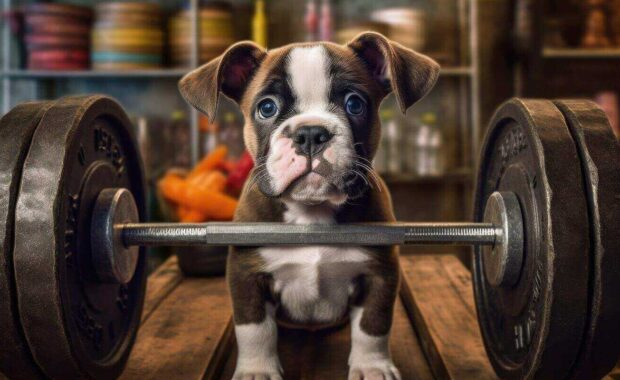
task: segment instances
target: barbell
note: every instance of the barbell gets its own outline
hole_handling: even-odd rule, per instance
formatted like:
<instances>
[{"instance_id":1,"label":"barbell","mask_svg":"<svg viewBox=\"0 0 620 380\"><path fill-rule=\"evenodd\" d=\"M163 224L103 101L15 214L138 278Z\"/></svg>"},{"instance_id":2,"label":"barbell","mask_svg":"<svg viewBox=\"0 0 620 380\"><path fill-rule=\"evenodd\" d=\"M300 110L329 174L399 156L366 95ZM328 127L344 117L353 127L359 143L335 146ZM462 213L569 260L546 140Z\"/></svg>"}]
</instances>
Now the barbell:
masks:
<instances>
[{"instance_id":1,"label":"barbell","mask_svg":"<svg viewBox=\"0 0 620 380\"><path fill-rule=\"evenodd\" d=\"M383 223L329 226L258 223L145 224L145 188L140 160L129 122L120 105L105 96L86 96L19 105L0 119L0 348L0 371L12 378L114 378L121 374L136 336L145 292L146 262L144 246L175 245L243 245L248 246L317 244L336 245L465 244L474 246L473 279L478 317L486 350L497 374L504 378L600 378L615 365L619 353L620 323L620 236L620 148L602 111L589 101L510 100L496 111L483 144L476 184L473 223Z\"/></svg>"}]
</instances>

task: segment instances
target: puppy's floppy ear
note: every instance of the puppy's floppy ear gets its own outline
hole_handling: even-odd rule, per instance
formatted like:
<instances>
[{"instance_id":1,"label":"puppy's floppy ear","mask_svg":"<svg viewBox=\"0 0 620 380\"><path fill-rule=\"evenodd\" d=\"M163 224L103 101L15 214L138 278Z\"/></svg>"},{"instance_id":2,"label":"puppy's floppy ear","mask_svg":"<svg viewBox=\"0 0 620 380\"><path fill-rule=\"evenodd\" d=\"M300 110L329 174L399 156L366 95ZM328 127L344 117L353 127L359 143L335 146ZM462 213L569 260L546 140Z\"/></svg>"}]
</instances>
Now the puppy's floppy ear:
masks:
<instances>
[{"instance_id":1,"label":"puppy's floppy ear","mask_svg":"<svg viewBox=\"0 0 620 380\"><path fill-rule=\"evenodd\" d=\"M219 96L220 92L232 99L239 102L250 79L266 55L266 51L258 45L248 41L244 41L235 44L228 48L223 54L204 65L190 72L181 79L178 85L180 92L186 101L207 115L212 122L216 114Z\"/></svg>"},{"instance_id":2,"label":"puppy's floppy ear","mask_svg":"<svg viewBox=\"0 0 620 380\"><path fill-rule=\"evenodd\" d=\"M348 45L366 64L370 72L385 90L386 94L393 91L403 113L413 104L424 97L433 87L438 78L440 66L432 59L416 52L388 39L379 33L371 32L365 32L354 38Z\"/></svg>"}]
</instances>

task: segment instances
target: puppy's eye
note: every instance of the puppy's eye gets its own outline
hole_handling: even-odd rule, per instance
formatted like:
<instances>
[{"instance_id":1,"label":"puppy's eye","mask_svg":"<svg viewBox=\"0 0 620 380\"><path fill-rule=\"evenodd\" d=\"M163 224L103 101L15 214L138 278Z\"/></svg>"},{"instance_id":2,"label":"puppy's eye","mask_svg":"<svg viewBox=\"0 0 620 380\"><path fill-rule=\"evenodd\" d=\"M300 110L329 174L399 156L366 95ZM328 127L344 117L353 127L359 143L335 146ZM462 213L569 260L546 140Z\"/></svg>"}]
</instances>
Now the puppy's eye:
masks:
<instances>
[{"instance_id":1,"label":"puppy's eye","mask_svg":"<svg viewBox=\"0 0 620 380\"><path fill-rule=\"evenodd\" d=\"M267 119L272 117L276 115L278 111L278 107L276 103L271 99L264 99L266 100L261 101L258 106L258 110L259 116L263 119Z\"/></svg>"},{"instance_id":2,"label":"puppy's eye","mask_svg":"<svg viewBox=\"0 0 620 380\"><path fill-rule=\"evenodd\" d=\"M350 93L352 94L347 95L345 99L345 109L348 114L357 116L362 114L365 109L365 103L360 96L354 93Z\"/></svg>"}]
</instances>

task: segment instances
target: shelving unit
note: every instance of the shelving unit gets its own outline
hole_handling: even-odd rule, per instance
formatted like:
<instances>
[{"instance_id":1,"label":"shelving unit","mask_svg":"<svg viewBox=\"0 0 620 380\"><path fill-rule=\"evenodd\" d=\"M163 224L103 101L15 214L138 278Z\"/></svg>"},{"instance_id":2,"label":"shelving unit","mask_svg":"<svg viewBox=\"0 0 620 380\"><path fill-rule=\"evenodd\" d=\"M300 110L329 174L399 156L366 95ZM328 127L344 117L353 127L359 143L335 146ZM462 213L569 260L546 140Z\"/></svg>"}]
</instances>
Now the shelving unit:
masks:
<instances>
[{"instance_id":1,"label":"shelving unit","mask_svg":"<svg viewBox=\"0 0 620 380\"><path fill-rule=\"evenodd\" d=\"M416 113L426 109L433 109L432 103L440 101L450 115L449 127L451 135L449 154L454 157L446 172L436 176L417 176L413 174L383 174L387 183L408 192L414 192L421 188L428 190L428 185L449 193L450 202L459 208L452 213L437 215L438 219L463 219L469 216L475 163L479 147L480 123L479 117L478 20L477 0L441 0L443 7L450 10L450 19L454 24L454 39L449 43L456 46L454 61L442 67L438 86L428 97L413 109ZM20 69L14 59L8 59L15 50L8 23L4 22L1 30L3 62L0 72L0 79L2 83L2 95L1 113L6 112L19 101L12 92L17 82L26 87L34 94L31 98L56 97L76 89L90 91L119 92L126 98L121 100L129 112L147 113L151 108L142 109L145 104L159 112L158 106L141 99L142 91L152 99L166 98L162 102L162 108L169 107L169 103L174 103L174 107L181 107L188 117L190 128L191 158L194 163L200 158L199 112L185 104L178 93L176 83L183 75L199 65L199 42L197 36L199 32L199 0L191 0L188 7L191 17L192 48L190 66L182 68L165 68L157 70L114 72L89 70L81 71L35 71ZM273 0L268 3L273 6L275 12L284 10L282 17L290 23L294 23L286 7L293 6L280 0ZM414 2L402 2L366 0L361 2L367 8L408 4L413 6ZM21 0L1 0L2 11L6 12L13 6L27 3ZM333 7L350 7L342 0L332 0ZM161 4L167 6L174 3L178 7L182 1L174 0L161 0ZM231 0L238 5L251 6L252 0ZM93 4L97 1L77 0L81 4ZM428 6L435 7L438 2L427 0ZM446 17L441 11L433 17ZM443 109L435 107L435 112L444 113Z\"/></svg>"},{"instance_id":2,"label":"shelving unit","mask_svg":"<svg viewBox=\"0 0 620 380\"><path fill-rule=\"evenodd\" d=\"M418 184L418 185L439 184L462 184L470 182L472 178L472 173L470 169L458 169L439 175L430 175L420 176L412 174L393 174L387 173L382 175L382 177L388 185L405 184L413 185Z\"/></svg>"},{"instance_id":3,"label":"shelving unit","mask_svg":"<svg viewBox=\"0 0 620 380\"><path fill-rule=\"evenodd\" d=\"M82 78L142 78L146 79L161 78L169 78L176 79L181 77L187 73L190 69L173 69L151 70L139 70L122 72L116 71L102 71L88 70L66 71L49 71L27 70L18 69L20 70L9 70L2 73L1 75L8 78L19 79L59 79Z\"/></svg>"},{"instance_id":4,"label":"shelving unit","mask_svg":"<svg viewBox=\"0 0 620 380\"><path fill-rule=\"evenodd\" d=\"M198 67L199 62L198 45L198 32L199 0L189 0L189 6L192 32L190 62L191 66L187 68L167 68L156 70L134 70L121 72L97 71L93 70L73 71L42 71L19 69L14 68L15 63L9 58L14 47L8 22L3 22L2 35L3 57L0 78L2 82L2 102L0 110L0 114L7 112L14 104L11 89L12 82L16 80L31 80L35 85L35 93L39 94L41 85L45 82L57 80L90 79L124 79L153 80L158 79L177 80L193 68ZM198 113L194 108L187 106L190 123L191 144L191 162L198 162L200 154L198 140L199 140ZM21 1L2 0L2 14L8 14L14 5L20 5Z\"/></svg>"},{"instance_id":5,"label":"shelving unit","mask_svg":"<svg viewBox=\"0 0 620 380\"><path fill-rule=\"evenodd\" d=\"M19 69L15 70L8 70L0 72L0 76L8 78L19 79L57 79L80 78L169 78L177 79L181 77L191 70L191 68L170 68L172 69L150 70L138 70L122 72L118 71L105 71L87 70L65 71L47 71ZM441 76L447 76L454 77L471 75L471 67L447 67L441 69Z\"/></svg>"},{"instance_id":6,"label":"shelving unit","mask_svg":"<svg viewBox=\"0 0 620 380\"><path fill-rule=\"evenodd\" d=\"M556 58L560 59L564 58L569 59L620 59L620 48L608 49L596 49L574 48L543 48L542 55L545 58Z\"/></svg>"}]
</instances>

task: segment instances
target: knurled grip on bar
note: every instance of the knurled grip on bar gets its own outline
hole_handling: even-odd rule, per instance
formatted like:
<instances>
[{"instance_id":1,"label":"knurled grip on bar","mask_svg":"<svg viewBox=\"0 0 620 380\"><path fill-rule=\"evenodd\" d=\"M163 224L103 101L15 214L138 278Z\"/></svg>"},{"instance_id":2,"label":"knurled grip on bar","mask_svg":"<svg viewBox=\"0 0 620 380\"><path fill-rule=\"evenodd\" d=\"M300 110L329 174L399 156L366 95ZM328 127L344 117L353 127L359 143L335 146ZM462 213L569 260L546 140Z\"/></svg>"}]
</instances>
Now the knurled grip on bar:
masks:
<instances>
[{"instance_id":1,"label":"knurled grip on bar","mask_svg":"<svg viewBox=\"0 0 620 380\"><path fill-rule=\"evenodd\" d=\"M383 223L324 225L299 225L276 223L217 223L212 222L197 224L159 223L137 223L118 225L114 227L120 231L124 245L157 246L225 245L246 246L283 245L350 245L367 246L421 244L492 245L501 237L501 230L488 223Z\"/></svg>"}]
</instances>

